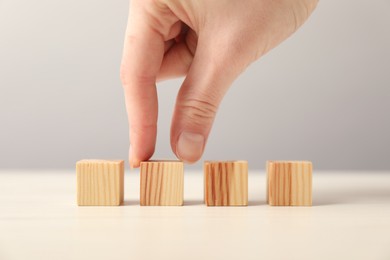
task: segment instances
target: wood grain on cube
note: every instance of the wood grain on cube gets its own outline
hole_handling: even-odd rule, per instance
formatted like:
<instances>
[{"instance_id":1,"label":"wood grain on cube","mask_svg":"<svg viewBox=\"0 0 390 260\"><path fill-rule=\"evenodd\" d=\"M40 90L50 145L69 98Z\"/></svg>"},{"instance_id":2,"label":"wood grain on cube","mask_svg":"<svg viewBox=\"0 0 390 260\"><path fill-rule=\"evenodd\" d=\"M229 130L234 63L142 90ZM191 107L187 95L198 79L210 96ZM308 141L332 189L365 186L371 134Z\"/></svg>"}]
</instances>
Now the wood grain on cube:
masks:
<instances>
[{"instance_id":1,"label":"wood grain on cube","mask_svg":"<svg viewBox=\"0 0 390 260\"><path fill-rule=\"evenodd\" d=\"M307 161L267 161L267 201L269 205L276 206L312 206L312 163Z\"/></svg>"},{"instance_id":2,"label":"wood grain on cube","mask_svg":"<svg viewBox=\"0 0 390 260\"><path fill-rule=\"evenodd\" d=\"M146 161L140 163L140 206L183 206L184 175L184 164L180 161Z\"/></svg>"},{"instance_id":3,"label":"wood grain on cube","mask_svg":"<svg viewBox=\"0 0 390 260\"><path fill-rule=\"evenodd\" d=\"M77 185L77 202L79 206L117 206L123 203L124 197L124 160L81 160L76 163Z\"/></svg>"},{"instance_id":4,"label":"wood grain on cube","mask_svg":"<svg viewBox=\"0 0 390 260\"><path fill-rule=\"evenodd\" d=\"M245 161L206 161L204 164L204 199L207 206L248 206L248 163Z\"/></svg>"}]
</instances>

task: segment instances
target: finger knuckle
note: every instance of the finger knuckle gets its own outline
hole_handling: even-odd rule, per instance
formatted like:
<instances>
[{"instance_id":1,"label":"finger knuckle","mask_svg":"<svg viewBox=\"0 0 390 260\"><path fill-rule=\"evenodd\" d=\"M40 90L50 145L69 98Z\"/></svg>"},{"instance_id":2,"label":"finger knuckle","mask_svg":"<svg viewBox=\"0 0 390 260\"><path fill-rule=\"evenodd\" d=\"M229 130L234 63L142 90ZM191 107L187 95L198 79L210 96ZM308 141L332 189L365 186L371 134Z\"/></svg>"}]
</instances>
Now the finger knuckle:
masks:
<instances>
[{"instance_id":1,"label":"finger knuckle","mask_svg":"<svg viewBox=\"0 0 390 260\"><path fill-rule=\"evenodd\" d=\"M128 88L132 86L130 85L137 86L154 85L156 80L155 77L146 72L142 71L137 71L131 70L129 66L126 64L122 63L120 67L120 78L123 88Z\"/></svg>"},{"instance_id":2,"label":"finger knuckle","mask_svg":"<svg viewBox=\"0 0 390 260\"><path fill-rule=\"evenodd\" d=\"M200 126L211 124L214 119L218 109L217 105L205 99L197 99L193 98L191 99L187 99L181 102L178 107L181 113L191 121L191 123Z\"/></svg>"}]
</instances>

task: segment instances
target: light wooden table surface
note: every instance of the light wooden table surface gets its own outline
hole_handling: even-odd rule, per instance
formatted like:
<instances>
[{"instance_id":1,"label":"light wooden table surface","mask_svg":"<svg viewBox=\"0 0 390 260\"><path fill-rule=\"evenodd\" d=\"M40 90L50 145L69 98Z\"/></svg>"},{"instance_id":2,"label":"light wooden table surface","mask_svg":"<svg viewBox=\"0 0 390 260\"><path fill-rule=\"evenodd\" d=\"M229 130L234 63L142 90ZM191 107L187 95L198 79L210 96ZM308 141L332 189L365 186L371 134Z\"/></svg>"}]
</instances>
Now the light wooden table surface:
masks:
<instances>
[{"instance_id":1,"label":"light wooden table surface","mask_svg":"<svg viewBox=\"0 0 390 260\"><path fill-rule=\"evenodd\" d=\"M313 207L271 207L265 204L265 176L263 172L249 172L249 207L207 207L203 205L203 174L199 172L185 172L185 205L181 207L139 207L139 177L137 172L126 173L125 182L125 205L118 207L77 207L75 199L75 173L54 171L38 172L12 172L2 171L0 175L0 260L20 260L107 259L245 259L390 259L390 173L360 172L313 172Z\"/></svg>"}]
</instances>

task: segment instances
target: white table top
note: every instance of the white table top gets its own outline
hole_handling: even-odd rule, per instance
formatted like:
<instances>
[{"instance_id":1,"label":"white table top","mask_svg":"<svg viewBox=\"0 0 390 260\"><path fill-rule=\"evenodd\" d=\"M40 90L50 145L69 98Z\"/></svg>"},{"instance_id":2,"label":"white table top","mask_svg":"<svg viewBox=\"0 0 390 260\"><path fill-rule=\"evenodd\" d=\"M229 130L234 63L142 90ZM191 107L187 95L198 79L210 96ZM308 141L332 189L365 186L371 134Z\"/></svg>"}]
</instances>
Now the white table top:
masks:
<instances>
[{"instance_id":1,"label":"white table top","mask_svg":"<svg viewBox=\"0 0 390 260\"><path fill-rule=\"evenodd\" d=\"M125 205L118 207L77 207L75 197L75 173L54 171L36 172L13 172L1 171L0 176L0 260L27 259L51 260L70 259L111 259L277 259L390 259L390 173L360 172L315 172L313 176L313 207L272 207L265 204L265 176L263 172L249 172L249 207L206 207L203 203L203 174L199 172L185 172L185 205L181 207L139 207L139 177L137 172L126 173L125 182Z\"/></svg>"}]
</instances>

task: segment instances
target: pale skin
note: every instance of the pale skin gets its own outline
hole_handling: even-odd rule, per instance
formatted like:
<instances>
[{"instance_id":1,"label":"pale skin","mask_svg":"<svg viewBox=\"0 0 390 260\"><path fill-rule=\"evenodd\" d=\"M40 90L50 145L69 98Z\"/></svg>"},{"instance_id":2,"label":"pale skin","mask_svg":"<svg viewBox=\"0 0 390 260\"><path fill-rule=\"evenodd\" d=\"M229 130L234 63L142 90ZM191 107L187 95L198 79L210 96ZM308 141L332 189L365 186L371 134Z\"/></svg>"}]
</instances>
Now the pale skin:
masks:
<instances>
[{"instance_id":1,"label":"pale skin","mask_svg":"<svg viewBox=\"0 0 390 260\"><path fill-rule=\"evenodd\" d=\"M125 38L121 69L121 78L124 89L130 132L130 144L129 159L131 167L139 167L140 162L148 159L154 154L157 131L158 105L156 87L156 81L185 76L184 81L177 96L171 127L171 148L179 159L188 163L193 163L200 159L204 151L211 128L219 106L225 94L234 80L251 64L291 35L304 23L316 7L318 0L131 0L128 23Z\"/></svg>"}]
</instances>

